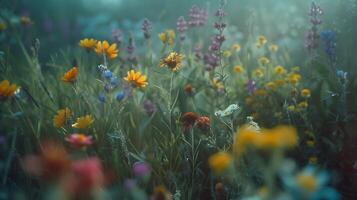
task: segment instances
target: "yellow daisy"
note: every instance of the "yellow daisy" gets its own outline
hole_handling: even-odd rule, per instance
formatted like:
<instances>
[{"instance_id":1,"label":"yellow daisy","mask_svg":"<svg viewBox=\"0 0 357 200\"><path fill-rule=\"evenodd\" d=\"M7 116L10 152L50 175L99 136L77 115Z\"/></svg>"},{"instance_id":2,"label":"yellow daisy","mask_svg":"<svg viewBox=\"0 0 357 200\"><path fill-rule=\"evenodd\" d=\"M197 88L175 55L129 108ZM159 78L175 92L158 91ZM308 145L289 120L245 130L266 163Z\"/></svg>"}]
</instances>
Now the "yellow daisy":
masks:
<instances>
[{"instance_id":1,"label":"yellow daisy","mask_svg":"<svg viewBox=\"0 0 357 200\"><path fill-rule=\"evenodd\" d=\"M184 57L184 56L180 54L175 52L170 52L166 57L161 60L159 65L160 67L164 67L166 66L173 71L175 71L179 69L182 65L182 61Z\"/></svg>"},{"instance_id":2,"label":"yellow daisy","mask_svg":"<svg viewBox=\"0 0 357 200\"><path fill-rule=\"evenodd\" d=\"M82 117L77 118L76 123L72 124L72 127L77 128L83 129L86 128L93 123L94 120L92 116L91 115L87 115Z\"/></svg>"},{"instance_id":3,"label":"yellow daisy","mask_svg":"<svg viewBox=\"0 0 357 200\"><path fill-rule=\"evenodd\" d=\"M108 58L113 59L117 57L118 56L118 52L117 45L118 44L114 43L110 45L109 44L107 41L98 41L94 49L94 51L98 54L96 55L101 55L105 54Z\"/></svg>"},{"instance_id":4,"label":"yellow daisy","mask_svg":"<svg viewBox=\"0 0 357 200\"><path fill-rule=\"evenodd\" d=\"M73 115L73 113L69 108L65 108L65 109L58 110L56 115L54 116L53 120L53 124L56 128L60 128L64 126L66 121Z\"/></svg>"},{"instance_id":5,"label":"yellow daisy","mask_svg":"<svg viewBox=\"0 0 357 200\"><path fill-rule=\"evenodd\" d=\"M142 75L141 72L136 72L135 70L131 70L127 72L127 76L123 78L125 79L124 80L131 84L133 87L137 87L142 88L146 87L148 84L147 80L147 76L146 75Z\"/></svg>"}]
</instances>

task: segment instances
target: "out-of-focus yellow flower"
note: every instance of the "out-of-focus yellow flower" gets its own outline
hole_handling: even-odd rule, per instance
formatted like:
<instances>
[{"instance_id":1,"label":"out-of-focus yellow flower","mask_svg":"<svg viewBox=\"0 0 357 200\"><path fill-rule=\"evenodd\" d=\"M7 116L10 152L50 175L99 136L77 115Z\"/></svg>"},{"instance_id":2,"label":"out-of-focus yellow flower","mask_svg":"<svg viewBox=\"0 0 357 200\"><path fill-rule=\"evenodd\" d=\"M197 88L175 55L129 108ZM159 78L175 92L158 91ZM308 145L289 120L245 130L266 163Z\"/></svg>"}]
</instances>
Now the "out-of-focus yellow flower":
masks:
<instances>
[{"instance_id":1,"label":"out-of-focus yellow flower","mask_svg":"<svg viewBox=\"0 0 357 200\"><path fill-rule=\"evenodd\" d=\"M297 85L300 81L301 79L301 75L297 73L292 73L290 74L289 74L288 78L287 78L289 82L293 85Z\"/></svg>"},{"instance_id":2,"label":"out-of-focus yellow flower","mask_svg":"<svg viewBox=\"0 0 357 200\"><path fill-rule=\"evenodd\" d=\"M219 174L223 172L230 166L232 159L231 155L225 152L219 152L210 156L208 162L210 167L214 173Z\"/></svg>"},{"instance_id":3,"label":"out-of-focus yellow flower","mask_svg":"<svg viewBox=\"0 0 357 200\"><path fill-rule=\"evenodd\" d=\"M244 72L244 68L240 65L236 65L234 68L234 70L235 72L240 74Z\"/></svg>"},{"instance_id":4,"label":"out-of-focus yellow flower","mask_svg":"<svg viewBox=\"0 0 357 200\"><path fill-rule=\"evenodd\" d=\"M103 54L107 56L108 58L113 59L117 57L118 56L118 52L117 45L118 44L114 43L110 45L109 44L107 41L98 41L95 46L94 50L97 54L98 55L103 55Z\"/></svg>"},{"instance_id":5,"label":"out-of-focus yellow flower","mask_svg":"<svg viewBox=\"0 0 357 200\"><path fill-rule=\"evenodd\" d=\"M87 115L82 117L77 118L76 123L72 124L72 127L82 129L86 128L93 123L94 120L92 116L91 115Z\"/></svg>"},{"instance_id":6,"label":"out-of-focus yellow flower","mask_svg":"<svg viewBox=\"0 0 357 200\"><path fill-rule=\"evenodd\" d=\"M311 95L311 93L309 89L305 88L306 89L302 89L301 92L301 96L307 98L309 98Z\"/></svg>"},{"instance_id":7,"label":"out-of-focus yellow flower","mask_svg":"<svg viewBox=\"0 0 357 200\"><path fill-rule=\"evenodd\" d=\"M148 84L147 80L147 76L146 75L142 75L141 72L136 72L135 70L131 70L127 72L127 76L123 78L125 79L124 80L131 84L133 87L137 87L142 88L146 87Z\"/></svg>"},{"instance_id":8,"label":"out-of-focus yellow flower","mask_svg":"<svg viewBox=\"0 0 357 200\"><path fill-rule=\"evenodd\" d=\"M313 140L309 140L306 142L307 146L312 147L316 146L315 145L315 141Z\"/></svg>"},{"instance_id":9,"label":"out-of-focus yellow flower","mask_svg":"<svg viewBox=\"0 0 357 200\"><path fill-rule=\"evenodd\" d=\"M260 57L259 60L258 60L261 65L265 65L269 63L270 61L267 57L263 56L264 57Z\"/></svg>"},{"instance_id":10,"label":"out-of-focus yellow flower","mask_svg":"<svg viewBox=\"0 0 357 200\"><path fill-rule=\"evenodd\" d=\"M4 80L0 82L0 100L6 99L13 96L15 92L18 88L19 87L15 84L9 84L11 83L7 80Z\"/></svg>"},{"instance_id":11,"label":"out-of-focus yellow flower","mask_svg":"<svg viewBox=\"0 0 357 200\"><path fill-rule=\"evenodd\" d=\"M265 36L261 35L262 36L259 36L256 43L256 47L259 48L260 48L267 43L267 40Z\"/></svg>"},{"instance_id":12,"label":"out-of-focus yellow flower","mask_svg":"<svg viewBox=\"0 0 357 200\"><path fill-rule=\"evenodd\" d=\"M278 51L279 47L278 49L278 45L274 44L272 44L269 46L269 50L274 53Z\"/></svg>"},{"instance_id":13,"label":"out-of-focus yellow flower","mask_svg":"<svg viewBox=\"0 0 357 200\"><path fill-rule=\"evenodd\" d=\"M231 56L232 54L232 52L228 50L224 50L226 51L223 51L223 56L227 58Z\"/></svg>"},{"instance_id":14,"label":"out-of-focus yellow flower","mask_svg":"<svg viewBox=\"0 0 357 200\"><path fill-rule=\"evenodd\" d=\"M170 29L158 34L158 36L160 40L163 44L167 44L171 46L173 46L175 39L175 31Z\"/></svg>"},{"instance_id":15,"label":"out-of-focus yellow flower","mask_svg":"<svg viewBox=\"0 0 357 200\"><path fill-rule=\"evenodd\" d=\"M211 81L212 87L216 90L223 90L224 89L224 85L219 79L215 78Z\"/></svg>"},{"instance_id":16,"label":"out-of-focus yellow flower","mask_svg":"<svg viewBox=\"0 0 357 200\"><path fill-rule=\"evenodd\" d=\"M173 198L172 199L172 194L163 186L156 186L154 189L153 193L150 198L150 200L172 200Z\"/></svg>"},{"instance_id":17,"label":"out-of-focus yellow flower","mask_svg":"<svg viewBox=\"0 0 357 200\"><path fill-rule=\"evenodd\" d=\"M30 17L26 16L21 16L20 19L20 23L23 25L29 25L33 23Z\"/></svg>"},{"instance_id":18,"label":"out-of-focus yellow flower","mask_svg":"<svg viewBox=\"0 0 357 200\"><path fill-rule=\"evenodd\" d=\"M286 71L284 67L280 65L279 65L274 68L274 72L279 75L284 74Z\"/></svg>"},{"instance_id":19,"label":"out-of-focus yellow flower","mask_svg":"<svg viewBox=\"0 0 357 200\"><path fill-rule=\"evenodd\" d=\"M262 89L257 89L254 91L254 95L259 96L267 96L268 94L266 90Z\"/></svg>"},{"instance_id":20,"label":"out-of-focus yellow flower","mask_svg":"<svg viewBox=\"0 0 357 200\"><path fill-rule=\"evenodd\" d=\"M62 77L62 81L66 82L67 83L72 83L76 81L78 73L78 68L76 67L74 67L72 68L66 72L64 74Z\"/></svg>"},{"instance_id":21,"label":"out-of-focus yellow flower","mask_svg":"<svg viewBox=\"0 0 357 200\"><path fill-rule=\"evenodd\" d=\"M97 44L97 40L91 38L89 39L90 38L86 38L81 40L80 39L79 46L88 50L89 50L93 49L96 45Z\"/></svg>"},{"instance_id":22,"label":"out-of-focus yellow flower","mask_svg":"<svg viewBox=\"0 0 357 200\"><path fill-rule=\"evenodd\" d=\"M253 146L258 149L264 149L289 148L294 147L297 143L298 139L296 129L290 126L278 126L272 129L264 129L259 132L250 128L246 125L239 129L235 136L234 140L233 149L235 153L239 156L246 151L247 146Z\"/></svg>"},{"instance_id":23,"label":"out-of-focus yellow flower","mask_svg":"<svg viewBox=\"0 0 357 200\"><path fill-rule=\"evenodd\" d=\"M286 81L282 79L278 79L273 82L275 82L277 86L281 86L285 85Z\"/></svg>"},{"instance_id":24,"label":"out-of-focus yellow flower","mask_svg":"<svg viewBox=\"0 0 357 200\"><path fill-rule=\"evenodd\" d=\"M298 107L302 109L306 109L308 106L308 102L307 101L303 101L299 103L298 106Z\"/></svg>"},{"instance_id":25,"label":"out-of-focus yellow flower","mask_svg":"<svg viewBox=\"0 0 357 200\"><path fill-rule=\"evenodd\" d=\"M265 86L266 88L274 91L275 89L276 91L277 85L273 82L271 81L265 84Z\"/></svg>"},{"instance_id":26,"label":"out-of-focus yellow flower","mask_svg":"<svg viewBox=\"0 0 357 200\"><path fill-rule=\"evenodd\" d=\"M7 24L4 22L0 22L0 31L3 31L7 29Z\"/></svg>"},{"instance_id":27,"label":"out-of-focus yellow flower","mask_svg":"<svg viewBox=\"0 0 357 200\"><path fill-rule=\"evenodd\" d=\"M241 50L241 46L237 43L232 45L232 49L237 52L239 52Z\"/></svg>"},{"instance_id":28,"label":"out-of-focus yellow flower","mask_svg":"<svg viewBox=\"0 0 357 200\"><path fill-rule=\"evenodd\" d=\"M262 78L264 75L263 71L260 69L255 69L253 72L253 76L258 78Z\"/></svg>"},{"instance_id":29,"label":"out-of-focus yellow flower","mask_svg":"<svg viewBox=\"0 0 357 200\"><path fill-rule=\"evenodd\" d=\"M54 116L53 120L53 124L56 128L60 128L64 126L66 122L73 114L73 112L68 108L64 108L66 109L61 109L56 112L58 113Z\"/></svg>"},{"instance_id":30,"label":"out-of-focus yellow flower","mask_svg":"<svg viewBox=\"0 0 357 200\"><path fill-rule=\"evenodd\" d=\"M175 71L179 69L182 65L182 61L184 57L184 56L180 54L175 52L170 52L166 57L161 60L159 65L160 67L164 67L166 66L173 71Z\"/></svg>"},{"instance_id":31,"label":"out-of-focus yellow flower","mask_svg":"<svg viewBox=\"0 0 357 200\"><path fill-rule=\"evenodd\" d=\"M300 173L296 175L296 181L300 187L308 192L314 192L316 190L317 186L318 185L317 180L315 176L311 174Z\"/></svg>"}]
</instances>

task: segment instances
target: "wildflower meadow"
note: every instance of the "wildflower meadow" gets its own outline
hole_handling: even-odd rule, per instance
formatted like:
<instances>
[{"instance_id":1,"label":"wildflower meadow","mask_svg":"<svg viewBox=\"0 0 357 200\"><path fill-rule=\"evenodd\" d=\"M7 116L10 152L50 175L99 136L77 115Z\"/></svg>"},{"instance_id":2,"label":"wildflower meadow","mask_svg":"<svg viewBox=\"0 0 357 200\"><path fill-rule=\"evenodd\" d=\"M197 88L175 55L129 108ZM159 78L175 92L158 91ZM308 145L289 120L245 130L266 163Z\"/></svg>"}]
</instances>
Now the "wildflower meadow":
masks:
<instances>
[{"instance_id":1,"label":"wildflower meadow","mask_svg":"<svg viewBox=\"0 0 357 200\"><path fill-rule=\"evenodd\" d=\"M83 1L2 0L0 6L0 199L97 200L117 199L132 200L226 200L328 200L357 199L357 114L356 52L357 30L353 25L357 17L355 0L278 1L244 0L190 0L179 2L159 0L142 1L114 0ZM104 12L104 3L112 12Z\"/></svg>"}]
</instances>

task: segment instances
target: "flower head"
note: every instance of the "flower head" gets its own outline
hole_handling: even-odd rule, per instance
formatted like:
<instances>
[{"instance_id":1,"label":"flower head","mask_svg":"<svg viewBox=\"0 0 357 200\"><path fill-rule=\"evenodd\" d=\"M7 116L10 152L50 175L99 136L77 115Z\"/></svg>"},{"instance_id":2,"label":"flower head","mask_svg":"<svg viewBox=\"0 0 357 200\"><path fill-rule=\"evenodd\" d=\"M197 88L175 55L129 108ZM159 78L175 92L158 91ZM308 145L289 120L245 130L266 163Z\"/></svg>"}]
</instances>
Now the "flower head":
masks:
<instances>
[{"instance_id":1,"label":"flower head","mask_svg":"<svg viewBox=\"0 0 357 200\"><path fill-rule=\"evenodd\" d=\"M164 67L166 66L173 71L174 71L178 70L181 66L182 64L182 60L184 56L180 54L175 52L170 52L166 57L161 60L159 65L160 67Z\"/></svg>"},{"instance_id":2,"label":"flower head","mask_svg":"<svg viewBox=\"0 0 357 200\"><path fill-rule=\"evenodd\" d=\"M269 46L269 50L273 53L277 52L279 48L278 45L274 44L272 44Z\"/></svg>"},{"instance_id":3,"label":"flower head","mask_svg":"<svg viewBox=\"0 0 357 200\"><path fill-rule=\"evenodd\" d=\"M256 47L259 48L260 48L267 43L267 40L265 36L261 35L262 36L259 36L256 43Z\"/></svg>"},{"instance_id":4,"label":"flower head","mask_svg":"<svg viewBox=\"0 0 357 200\"><path fill-rule=\"evenodd\" d=\"M268 58L263 56L264 57L260 57L259 59L259 63L262 65L265 65L269 63L270 61Z\"/></svg>"},{"instance_id":5,"label":"flower head","mask_svg":"<svg viewBox=\"0 0 357 200\"><path fill-rule=\"evenodd\" d=\"M98 55L103 55L103 54L107 56L108 58L113 59L117 57L118 56L118 52L117 45L118 44L114 43L110 45L109 44L107 41L98 41L94 49L94 50L97 54Z\"/></svg>"},{"instance_id":6,"label":"flower head","mask_svg":"<svg viewBox=\"0 0 357 200\"><path fill-rule=\"evenodd\" d=\"M73 112L68 108L63 108L65 109L58 110L56 115L54 116L53 120L53 124L56 128L60 128L64 126L66 122L73 114Z\"/></svg>"},{"instance_id":7,"label":"flower head","mask_svg":"<svg viewBox=\"0 0 357 200\"><path fill-rule=\"evenodd\" d=\"M92 116L91 115L87 115L82 117L77 118L76 123L72 124L72 127L82 129L86 128L93 123L94 120Z\"/></svg>"},{"instance_id":8,"label":"flower head","mask_svg":"<svg viewBox=\"0 0 357 200\"><path fill-rule=\"evenodd\" d=\"M144 162L136 162L134 163L132 168L135 176L139 176L139 177L148 175L150 173L151 169L150 165L148 163Z\"/></svg>"},{"instance_id":9,"label":"flower head","mask_svg":"<svg viewBox=\"0 0 357 200\"><path fill-rule=\"evenodd\" d=\"M93 143L92 138L91 136L87 136L83 134L79 133L74 133L64 139L74 147L77 148L81 148L92 145Z\"/></svg>"},{"instance_id":10,"label":"flower head","mask_svg":"<svg viewBox=\"0 0 357 200\"><path fill-rule=\"evenodd\" d=\"M306 89L301 90L301 96L305 98L309 98L311 95L311 91L309 89L305 88Z\"/></svg>"},{"instance_id":11,"label":"flower head","mask_svg":"<svg viewBox=\"0 0 357 200\"><path fill-rule=\"evenodd\" d=\"M196 121L197 127L202 130L205 131L209 129L210 127L210 121L209 117L203 116L199 117Z\"/></svg>"},{"instance_id":12,"label":"flower head","mask_svg":"<svg viewBox=\"0 0 357 200\"><path fill-rule=\"evenodd\" d=\"M280 65L279 65L274 68L274 72L279 75L284 74L286 71L284 67Z\"/></svg>"},{"instance_id":13,"label":"flower head","mask_svg":"<svg viewBox=\"0 0 357 200\"><path fill-rule=\"evenodd\" d=\"M253 72L253 76L258 78L262 78L264 75L264 71L263 73L262 69L255 69Z\"/></svg>"},{"instance_id":14,"label":"flower head","mask_svg":"<svg viewBox=\"0 0 357 200\"><path fill-rule=\"evenodd\" d=\"M174 45L175 37L175 31L170 29L168 30L164 31L166 32L159 33L158 38L159 36L160 41L164 44L166 44L172 46Z\"/></svg>"},{"instance_id":15,"label":"flower head","mask_svg":"<svg viewBox=\"0 0 357 200\"><path fill-rule=\"evenodd\" d=\"M131 70L127 72L127 76L123 78L126 81L134 87L144 88L145 87L148 85L147 78L147 76L146 75L142 75L141 72L136 72L135 70Z\"/></svg>"},{"instance_id":16,"label":"flower head","mask_svg":"<svg viewBox=\"0 0 357 200\"><path fill-rule=\"evenodd\" d=\"M228 168L232 161L232 159L231 155L225 152L219 152L215 154L214 153L211 157L210 155L208 162L210 167L213 171L214 173L219 174L221 173Z\"/></svg>"},{"instance_id":17,"label":"flower head","mask_svg":"<svg viewBox=\"0 0 357 200\"><path fill-rule=\"evenodd\" d=\"M156 188L155 186L153 193L150 198L150 200L172 200L172 194L163 186L157 186Z\"/></svg>"},{"instance_id":18,"label":"flower head","mask_svg":"<svg viewBox=\"0 0 357 200\"><path fill-rule=\"evenodd\" d=\"M0 82L0 100L6 99L13 96L18 88L19 87L15 84L9 84L11 83L7 80L4 80Z\"/></svg>"},{"instance_id":19,"label":"flower head","mask_svg":"<svg viewBox=\"0 0 357 200\"><path fill-rule=\"evenodd\" d=\"M239 52L241 50L241 46L237 43L232 45L232 49L237 52Z\"/></svg>"},{"instance_id":20,"label":"flower head","mask_svg":"<svg viewBox=\"0 0 357 200\"><path fill-rule=\"evenodd\" d=\"M192 112L188 112L184 113L181 117L181 122L184 128L187 129L192 128L196 122L196 121L199 117L198 115Z\"/></svg>"},{"instance_id":21,"label":"flower head","mask_svg":"<svg viewBox=\"0 0 357 200\"><path fill-rule=\"evenodd\" d=\"M66 82L67 83L73 83L77 80L78 72L78 68L76 67L74 67L72 68L66 72L64 74L62 77L62 81Z\"/></svg>"},{"instance_id":22,"label":"flower head","mask_svg":"<svg viewBox=\"0 0 357 200\"><path fill-rule=\"evenodd\" d=\"M95 39L89 38L91 39L86 38L81 40L80 39L79 46L88 50L90 50L94 48L97 42Z\"/></svg>"},{"instance_id":23,"label":"flower head","mask_svg":"<svg viewBox=\"0 0 357 200\"><path fill-rule=\"evenodd\" d=\"M234 70L235 72L240 74L244 72L244 68L240 65L236 65L234 68Z\"/></svg>"}]
</instances>

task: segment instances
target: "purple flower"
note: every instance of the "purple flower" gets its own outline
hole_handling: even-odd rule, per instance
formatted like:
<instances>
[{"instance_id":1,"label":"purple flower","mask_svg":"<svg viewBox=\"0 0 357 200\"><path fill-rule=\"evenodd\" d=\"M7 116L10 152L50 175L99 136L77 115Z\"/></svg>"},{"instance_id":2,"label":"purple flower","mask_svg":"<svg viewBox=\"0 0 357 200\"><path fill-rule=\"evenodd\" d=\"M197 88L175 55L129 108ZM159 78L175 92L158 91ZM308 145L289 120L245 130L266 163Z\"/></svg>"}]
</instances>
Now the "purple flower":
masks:
<instances>
[{"instance_id":1,"label":"purple flower","mask_svg":"<svg viewBox=\"0 0 357 200\"><path fill-rule=\"evenodd\" d=\"M245 85L246 86L246 90L247 90L249 95L252 95L256 89L256 85L255 81L250 79L250 80L247 81Z\"/></svg>"},{"instance_id":2,"label":"purple flower","mask_svg":"<svg viewBox=\"0 0 357 200\"><path fill-rule=\"evenodd\" d=\"M149 39L151 36L152 24L149 20L145 18L142 24L142 25L141 29L144 35L145 39Z\"/></svg>"},{"instance_id":3,"label":"purple flower","mask_svg":"<svg viewBox=\"0 0 357 200\"><path fill-rule=\"evenodd\" d=\"M186 32L188 28L187 23L184 18L183 16L180 16L177 21L176 26L177 24L177 31L178 31L180 35L180 39L182 42L185 38L185 32Z\"/></svg>"},{"instance_id":4,"label":"purple flower","mask_svg":"<svg viewBox=\"0 0 357 200\"><path fill-rule=\"evenodd\" d=\"M189 19L188 24L192 27L197 27L205 25L207 22L208 16L208 12L204 9L202 9L195 5L193 5L189 11Z\"/></svg>"},{"instance_id":5,"label":"purple flower","mask_svg":"<svg viewBox=\"0 0 357 200\"><path fill-rule=\"evenodd\" d=\"M112 31L111 36L114 41L115 42L116 42L118 46L120 46L122 42L123 38L123 34L121 30L119 29L115 29L113 30Z\"/></svg>"},{"instance_id":6,"label":"purple flower","mask_svg":"<svg viewBox=\"0 0 357 200\"><path fill-rule=\"evenodd\" d=\"M307 32L305 36L305 47L310 51L317 48L319 43L318 44L319 36L318 31L318 27L322 22L323 21L319 18L323 15L323 11L320 6L319 6L314 2L312 2L308 15L310 16L310 22L312 26L311 27Z\"/></svg>"},{"instance_id":7,"label":"purple flower","mask_svg":"<svg viewBox=\"0 0 357 200\"><path fill-rule=\"evenodd\" d=\"M144 109L145 109L147 114L150 116L157 111L157 107L156 106L153 102L148 99L144 100L143 105Z\"/></svg>"},{"instance_id":8,"label":"purple flower","mask_svg":"<svg viewBox=\"0 0 357 200\"><path fill-rule=\"evenodd\" d=\"M135 162L133 165L132 170L133 168L134 175L140 177L145 176L149 174L151 170L151 168L149 164L145 162Z\"/></svg>"}]
</instances>

